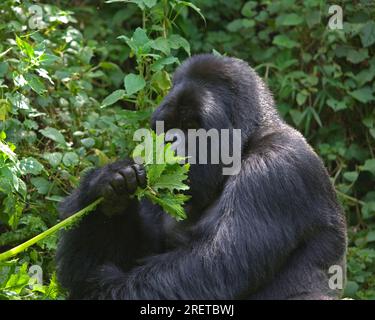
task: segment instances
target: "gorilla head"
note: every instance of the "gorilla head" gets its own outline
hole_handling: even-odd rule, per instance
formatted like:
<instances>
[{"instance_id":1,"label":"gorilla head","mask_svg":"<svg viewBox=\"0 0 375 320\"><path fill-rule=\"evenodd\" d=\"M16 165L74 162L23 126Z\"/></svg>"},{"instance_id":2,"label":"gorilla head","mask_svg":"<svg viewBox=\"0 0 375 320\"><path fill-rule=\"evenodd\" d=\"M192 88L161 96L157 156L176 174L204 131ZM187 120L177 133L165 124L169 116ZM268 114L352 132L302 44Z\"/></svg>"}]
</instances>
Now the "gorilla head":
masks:
<instances>
[{"instance_id":1,"label":"gorilla head","mask_svg":"<svg viewBox=\"0 0 375 320\"><path fill-rule=\"evenodd\" d=\"M233 129L241 129L241 141L235 141L240 144L240 150L256 132L258 128L265 124L280 121L274 107L274 103L270 92L255 72L246 62L235 58L215 56L208 54L194 56L181 65L174 74L172 88L161 104L155 111L151 120L151 127L156 130L156 121L163 121L165 130L180 128L186 134L188 129L203 129L207 131L211 129L229 129L229 150L233 153ZM197 164L192 164L189 175L190 193L193 197L191 201L196 209L202 209L211 203L219 195L226 178L222 173L223 165L221 161L217 164L212 164L210 151L212 140L208 138L207 151L208 164L198 163L199 153L199 140L197 140L195 154L188 153L187 138L185 143L186 155L197 159ZM222 143L220 135L218 144Z\"/></svg>"},{"instance_id":2,"label":"gorilla head","mask_svg":"<svg viewBox=\"0 0 375 320\"><path fill-rule=\"evenodd\" d=\"M256 73L246 62L235 58L215 56L208 54L194 56L181 65L176 71L173 78L173 85L169 93L154 113L152 117L152 126L154 127L156 121L164 120L167 128L179 128L183 129L196 128L203 128L207 130L211 128L221 129L226 128L237 128L242 130L243 134L242 140L244 141L265 121L275 121L279 119L274 107L274 103L270 92Z\"/></svg>"}]
</instances>

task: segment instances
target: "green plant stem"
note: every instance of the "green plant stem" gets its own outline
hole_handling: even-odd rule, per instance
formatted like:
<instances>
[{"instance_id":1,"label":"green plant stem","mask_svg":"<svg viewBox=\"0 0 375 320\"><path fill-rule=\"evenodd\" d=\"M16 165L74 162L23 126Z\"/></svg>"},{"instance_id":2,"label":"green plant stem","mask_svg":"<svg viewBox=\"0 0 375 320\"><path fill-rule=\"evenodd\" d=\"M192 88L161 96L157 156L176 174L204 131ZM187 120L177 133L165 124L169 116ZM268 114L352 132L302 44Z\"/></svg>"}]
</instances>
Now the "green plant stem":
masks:
<instances>
[{"instance_id":1,"label":"green plant stem","mask_svg":"<svg viewBox=\"0 0 375 320\"><path fill-rule=\"evenodd\" d=\"M79 211L50 228L34 237L27 241L7 251L0 254L0 261L4 261L26 250L27 248L60 230L60 229L68 227L74 223L86 214L90 212L101 202L102 202L103 198L100 198L95 201Z\"/></svg>"}]
</instances>

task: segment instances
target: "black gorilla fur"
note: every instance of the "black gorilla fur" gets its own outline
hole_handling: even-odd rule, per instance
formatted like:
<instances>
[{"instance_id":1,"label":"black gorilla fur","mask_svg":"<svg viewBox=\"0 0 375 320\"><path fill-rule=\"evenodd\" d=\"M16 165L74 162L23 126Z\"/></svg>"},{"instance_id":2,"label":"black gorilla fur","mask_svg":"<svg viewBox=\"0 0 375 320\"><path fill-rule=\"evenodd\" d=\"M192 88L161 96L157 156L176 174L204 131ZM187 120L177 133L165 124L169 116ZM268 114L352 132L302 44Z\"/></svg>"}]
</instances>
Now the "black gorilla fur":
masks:
<instances>
[{"instance_id":1,"label":"black gorilla fur","mask_svg":"<svg viewBox=\"0 0 375 320\"><path fill-rule=\"evenodd\" d=\"M76 228L64 232L57 252L58 276L63 286L69 290L71 299L331 299L340 296L340 290L331 290L328 285L328 269L332 264L345 267L346 233L344 217L324 166L302 135L281 120L275 108L272 96L264 83L244 61L232 58L209 55L198 55L189 59L176 70L171 91L153 115L152 121L165 120L166 126L184 129L193 127L202 128L237 128L242 130L242 160L240 173L232 176L222 176L222 165L192 165L189 175L192 198L187 205L188 220L176 222L155 205L146 200L139 202L128 198L138 184L144 185L144 173L142 167L133 165L130 160L120 161L89 173L78 188L61 205L62 217L66 217L104 194L106 201L80 223Z\"/></svg>"}]
</instances>

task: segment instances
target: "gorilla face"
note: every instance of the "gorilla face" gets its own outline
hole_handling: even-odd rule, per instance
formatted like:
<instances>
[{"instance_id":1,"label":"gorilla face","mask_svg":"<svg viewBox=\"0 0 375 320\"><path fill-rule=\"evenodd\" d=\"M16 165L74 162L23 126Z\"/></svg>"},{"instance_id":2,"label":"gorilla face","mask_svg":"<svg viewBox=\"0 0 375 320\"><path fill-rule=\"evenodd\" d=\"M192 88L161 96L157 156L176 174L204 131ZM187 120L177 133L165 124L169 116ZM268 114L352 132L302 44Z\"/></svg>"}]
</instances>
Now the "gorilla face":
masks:
<instances>
[{"instance_id":1,"label":"gorilla face","mask_svg":"<svg viewBox=\"0 0 375 320\"><path fill-rule=\"evenodd\" d=\"M181 129L185 136L185 154L198 160L196 164L191 164L189 175L189 182L190 188L189 192L192 196L191 202L195 208L202 209L211 203L220 194L221 188L225 178L222 174L222 164L211 164L211 139L207 139L207 146L206 150L207 158L207 164L198 164L200 139L196 139L196 150L193 156L188 150L188 142L187 135L188 129L203 129L207 131L211 129L217 129L219 133L221 129L228 129L233 128L231 120L231 94L225 84L220 81L213 79L200 79L189 74L194 67L192 66L184 70L185 66L183 64L176 72L173 82L173 86L168 94L154 113L151 120L151 126L155 131L156 127L156 121L164 121L164 130ZM220 135L219 140L215 142L220 144Z\"/></svg>"},{"instance_id":2,"label":"gorilla face","mask_svg":"<svg viewBox=\"0 0 375 320\"><path fill-rule=\"evenodd\" d=\"M174 128L180 129L186 133L188 129L197 129L201 128L208 130L213 128L218 130L233 127L230 120L231 116L230 103L226 104L224 96L225 88L218 88L215 84L203 83L187 78L175 80L172 88L159 107L155 111L152 117L152 128L155 129L156 121L164 121L166 131Z\"/></svg>"}]
</instances>

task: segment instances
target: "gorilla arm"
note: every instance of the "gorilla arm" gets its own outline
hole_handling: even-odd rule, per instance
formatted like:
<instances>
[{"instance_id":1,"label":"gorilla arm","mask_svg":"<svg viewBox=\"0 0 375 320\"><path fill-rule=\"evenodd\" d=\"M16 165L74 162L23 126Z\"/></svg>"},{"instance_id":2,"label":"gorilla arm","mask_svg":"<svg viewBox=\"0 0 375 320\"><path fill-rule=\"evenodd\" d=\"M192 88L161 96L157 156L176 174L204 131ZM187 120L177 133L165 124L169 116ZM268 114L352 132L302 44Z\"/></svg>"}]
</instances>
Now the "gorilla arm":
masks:
<instances>
[{"instance_id":1,"label":"gorilla arm","mask_svg":"<svg viewBox=\"0 0 375 320\"><path fill-rule=\"evenodd\" d=\"M309 234L319 222L316 215L323 210L318 208L330 203L325 198L326 190L316 171L322 165L310 150L302 150L304 164L294 157L290 150L281 147L276 149L264 148L262 152L254 153L244 160L239 174L228 179L220 198L204 215L193 230L192 242L181 248L165 253L149 257L143 264L127 272L122 271L114 265L103 265L91 281L92 289L90 298L109 299L217 299L240 298L255 292L268 282L283 266L292 253L299 245L304 234ZM315 189L315 196L310 194Z\"/></svg>"},{"instance_id":2,"label":"gorilla arm","mask_svg":"<svg viewBox=\"0 0 375 320\"><path fill-rule=\"evenodd\" d=\"M111 201L111 198L107 199L92 212L83 218L76 227L62 232L62 236L59 242L57 253L58 278L62 285L69 290L71 299L79 299L83 297L87 289L87 280L92 272L104 263L110 262L120 265L125 269L134 265L134 261L145 253L144 247L153 246L147 241L148 237L144 235L143 224L139 215L138 201L134 200L129 201L126 192L121 191L121 197L117 196L116 201ZM127 160L123 160L92 171L84 177L79 187L68 197L64 201L60 207L61 217L65 218L88 205L103 194L114 177L123 169L132 163ZM109 192L116 193L112 188Z\"/></svg>"}]
</instances>

